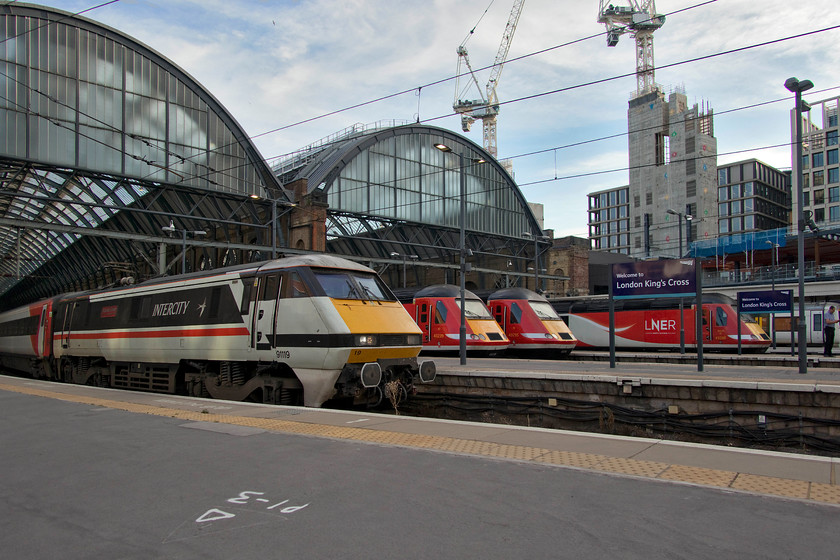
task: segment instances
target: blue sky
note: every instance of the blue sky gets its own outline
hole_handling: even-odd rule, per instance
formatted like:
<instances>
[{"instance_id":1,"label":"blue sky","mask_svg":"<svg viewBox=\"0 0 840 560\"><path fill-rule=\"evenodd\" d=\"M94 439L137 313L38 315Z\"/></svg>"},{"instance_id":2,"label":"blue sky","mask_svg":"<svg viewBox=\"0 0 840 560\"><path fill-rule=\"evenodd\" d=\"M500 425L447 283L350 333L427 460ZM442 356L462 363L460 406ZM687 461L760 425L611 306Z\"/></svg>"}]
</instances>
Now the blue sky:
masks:
<instances>
[{"instance_id":1,"label":"blue sky","mask_svg":"<svg viewBox=\"0 0 840 560\"><path fill-rule=\"evenodd\" d=\"M492 64L513 3L509 0L193 0L122 0L84 13L87 17L129 34L170 59L210 90L232 113L269 161L355 124L383 121L417 121L461 132L460 119L452 111L457 63L456 49L475 26L467 44L474 69ZM526 0L497 91L503 104L498 123L499 158L513 158L514 175L527 200L545 205L545 227L555 229L555 236L587 234L586 193L627 184L627 103L636 88L634 40L625 34L616 47L607 48L603 35L604 27L597 23L598 0ZM809 0L798 5L787 0L660 0L655 7L668 18L654 38L656 81L667 92L683 88L690 103L708 105L714 112L720 164L753 157L780 168L790 168L789 111L794 103L782 84L790 76L813 80L815 87L805 99L817 100L840 95L840 28L791 39L784 38L840 25L837 0ZM104 0L61 0L39 2L74 13L102 4ZM477 122L466 136L481 145L481 122ZM712 55L772 41L777 42L721 56ZM409 92L374 103L367 102L403 91ZM477 72L482 86L490 73Z\"/></svg>"}]
</instances>

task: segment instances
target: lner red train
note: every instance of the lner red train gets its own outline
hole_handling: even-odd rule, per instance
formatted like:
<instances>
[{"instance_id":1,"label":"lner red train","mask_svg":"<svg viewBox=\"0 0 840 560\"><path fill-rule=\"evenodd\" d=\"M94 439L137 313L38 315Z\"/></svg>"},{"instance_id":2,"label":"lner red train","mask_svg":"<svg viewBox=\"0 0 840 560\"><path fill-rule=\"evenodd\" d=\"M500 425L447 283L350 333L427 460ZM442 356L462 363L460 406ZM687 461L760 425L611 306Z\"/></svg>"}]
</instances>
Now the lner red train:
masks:
<instances>
[{"instance_id":1,"label":"lner red train","mask_svg":"<svg viewBox=\"0 0 840 560\"><path fill-rule=\"evenodd\" d=\"M503 329L510 342L507 352L513 355L553 358L567 356L575 347L577 340L567 325L544 296L527 289L518 287L511 287L496 291L487 297L488 307L496 321Z\"/></svg>"},{"instance_id":2,"label":"lner red train","mask_svg":"<svg viewBox=\"0 0 840 560\"><path fill-rule=\"evenodd\" d=\"M678 350L680 346L680 330L683 329L686 348L697 349L696 326L696 306L693 298L685 298L681 321L678 298L648 298L614 300L615 348L662 350ZM565 298L552 301L553 307L568 324L578 341L578 348L586 347L609 348L609 302L606 296L594 296L585 298ZM737 351L739 334L735 300L721 294L703 294L702 311L702 337L704 349L731 352ZM741 314L740 338L742 351L751 352L764 352L770 347L771 339L749 314Z\"/></svg>"},{"instance_id":3,"label":"lner red train","mask_svg":"<svg viewBox=\"0 0 840 560\"><path fill-rule=\"evenodd\" d=\"M155 279L134 286L61 295L0 314L0 365L44 378L84 384L228 399L319 406L333 398L353 399L360 404L380 401L386 384L408 393L416 380L432 381L435 374L434 362L416 360L421 348L421 331L382 280L368 267L328 255L297 256L230 268Z\"/></svg>"},{"instance_id":4,"label":"lner red train","mask_svg":"<svg viewBox=\"0 0 840 560\"><path fill-rule=\"evenodd\" d=\"M447 353L460 352L460 325L461 321L460 288L453 285L443 284L426 287L415 293L411 301L403 304L423 332L423 348L425 352ZM480 354L490 356L502 354L509 344L509 340L500 326L493 318L483 301L469 290L465 290L466 351L470 354Z\"/></svg>"}]
</instances>

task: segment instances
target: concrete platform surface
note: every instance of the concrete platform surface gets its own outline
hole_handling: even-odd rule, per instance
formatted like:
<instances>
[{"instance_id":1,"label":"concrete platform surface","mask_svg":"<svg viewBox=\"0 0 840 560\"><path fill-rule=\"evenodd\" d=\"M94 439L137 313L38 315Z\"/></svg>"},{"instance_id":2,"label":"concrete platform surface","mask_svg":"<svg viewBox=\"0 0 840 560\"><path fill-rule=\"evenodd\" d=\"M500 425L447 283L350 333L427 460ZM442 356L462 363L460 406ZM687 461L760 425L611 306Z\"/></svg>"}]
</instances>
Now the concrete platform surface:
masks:
<instances>
[{"instance_id":1,"label":"concrete platform surface","mask_svg":"<svg viewBox=\"0 0 840 560\"><path fill-rule=\"evenodd\" d=\"M838 458L753 450L643 438L635 438L547 429L418 418L375 413L287 407L192 398L70 385L4 376L0 376L0 391L30 395L182 420L190 427L241 435L266 431L363 442L565 467L721 488L739 491L840 505L840 488L837 484Z\"/></svg>"}]
</instances>

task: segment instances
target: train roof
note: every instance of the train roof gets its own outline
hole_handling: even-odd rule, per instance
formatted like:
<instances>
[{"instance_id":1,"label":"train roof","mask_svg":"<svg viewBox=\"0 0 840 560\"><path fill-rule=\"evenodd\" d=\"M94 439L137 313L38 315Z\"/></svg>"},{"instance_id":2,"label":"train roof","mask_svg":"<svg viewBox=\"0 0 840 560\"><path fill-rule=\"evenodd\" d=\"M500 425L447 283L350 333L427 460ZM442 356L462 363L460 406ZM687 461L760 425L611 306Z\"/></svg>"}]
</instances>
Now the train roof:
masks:
<instances>
[{"instance_id":1,"label":"train roof","mask_svg":"<svg viewBox=\"0 0 840 560\"><path fill-rule=\"evenodd\" d=\"M430 285L420 290L414 294L414 298L443 297L460 297L460 287L458 286L447 284L441 284L437 285ZM475 294L468 290L465 290L465 298L472 299L480 299Z\"/></svg>"},{"instance_id":2,"label":"train roof","mask_svg":"<svg viewBox=\"0 0 840 560\"><path fill-rule=\"evenodd\" d=\"M334 268L352 270L371 273L375 273L371 268L344 258L324 253L314 253L312 254L297 254L267 261L262 261L181 274L155 277L136 284L128 284L62 294L53 297L61 299L72 299L102 293L183 281L214 277L245 272L252 272L276 270L299 267Z\"/></svg>"},{"instance_id":3,"label":"train roof","mask_svg":"<svg viewBox=\"0 0 840 560\"><path fill-rule=\"evenodd\" d=\"M696 304L696 296L681 298L675 297L614 299L614 307L616 311L627 310L654 309L671 309L679 307L681 301L686 307ZM587 311L591 312L608 311L609 305L609 298L606 294L597 296L591 296L563 298L556 299L549 301L558 313L566 313L576 311ZM703 293L703 304L721 303L735 306L737 302L732 298L724 294L716 293Z\"/></svg>"},{"instance_id":4,"label":"train roof","mask_svg":"<svg viewBox=\"0 0 840 560\"><path fill-rule=\"evenodd\" d=\"M542 301L548 301L545 297L531 290L520 287L508 287L495 291L487 297L488 301L503 299Z\"/></svg>"}]
</instances>

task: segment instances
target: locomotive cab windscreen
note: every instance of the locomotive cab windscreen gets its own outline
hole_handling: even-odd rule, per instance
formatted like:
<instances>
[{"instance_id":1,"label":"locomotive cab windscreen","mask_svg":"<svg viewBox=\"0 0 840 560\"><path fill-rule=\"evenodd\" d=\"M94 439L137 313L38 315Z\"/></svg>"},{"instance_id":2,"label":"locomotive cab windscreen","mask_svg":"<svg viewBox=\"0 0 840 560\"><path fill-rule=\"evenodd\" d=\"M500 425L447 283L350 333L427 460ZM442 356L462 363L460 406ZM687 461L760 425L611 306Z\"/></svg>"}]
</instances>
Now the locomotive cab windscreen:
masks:
<instances>
[{"instance_id":1,"label":"locomotive cab windscreen","mask_svg":"<svg viewBox=\"0 0 840 560\"><path fill-rule=\"evenodd\" d=\"M385 301L396 301L396 297L384 283L375 275L352 271L325 270L313 270L315 278L325 295L332 298L339 299Z\"/></svg>"},{"instance_id":2,"label":"locomotive cab windscreen","mask_svg":"<svg viewBox=\"0 0 840 560\"><path fill-rule=\"evenodd\" d=\"M477 299L471 299L467 298L465 301L465 317L469 319L493 319L488 310L481 300ZM460 298L456 298L459 309L460 309Z\"/></svg>"}]
</instances>

